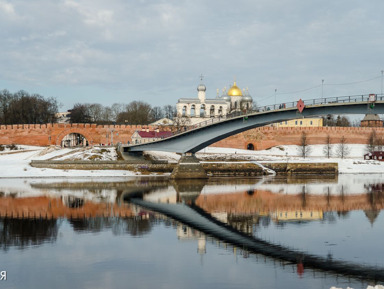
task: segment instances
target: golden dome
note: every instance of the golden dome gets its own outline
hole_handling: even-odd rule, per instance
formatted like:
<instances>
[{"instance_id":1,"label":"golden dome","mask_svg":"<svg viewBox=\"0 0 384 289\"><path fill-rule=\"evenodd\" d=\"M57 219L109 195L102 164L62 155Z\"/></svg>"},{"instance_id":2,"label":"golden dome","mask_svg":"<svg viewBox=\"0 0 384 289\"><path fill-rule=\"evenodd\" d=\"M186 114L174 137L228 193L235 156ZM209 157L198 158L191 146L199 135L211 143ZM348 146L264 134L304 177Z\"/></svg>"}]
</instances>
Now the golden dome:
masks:
<instances>
[{"instance_id":1,"label":"golden dome","mask_svg":"<svg viewBox=\"0 0 384 289\"><path fill-rule=\"evenodd\" d=\"M227 96L242 96L242 93L241 89L240 89L236 86L236 82L234 82L233 86L229 89L227 94L229 95Z\"/></svg>"}]
</instances>

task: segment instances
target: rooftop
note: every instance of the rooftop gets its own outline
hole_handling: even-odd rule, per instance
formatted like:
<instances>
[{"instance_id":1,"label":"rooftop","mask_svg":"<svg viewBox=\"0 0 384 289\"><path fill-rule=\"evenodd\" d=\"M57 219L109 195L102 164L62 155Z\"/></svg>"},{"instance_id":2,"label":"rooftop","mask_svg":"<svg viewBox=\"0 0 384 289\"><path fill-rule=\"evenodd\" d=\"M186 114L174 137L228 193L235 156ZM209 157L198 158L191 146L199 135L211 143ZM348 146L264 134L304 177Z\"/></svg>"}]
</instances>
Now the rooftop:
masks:
<instances>
[{"instance_id":1,"label":"rooftop","mask_svg":"<svg viewBox=\"0 0 384 289\"><path fill-rule=\"evenodd\" d=\"M172 132L168 131L158 131L160 132L154 131L138 131L138 134L143 138L165 138L169 137L173 135Z\"/></svg>"}]
</instances>

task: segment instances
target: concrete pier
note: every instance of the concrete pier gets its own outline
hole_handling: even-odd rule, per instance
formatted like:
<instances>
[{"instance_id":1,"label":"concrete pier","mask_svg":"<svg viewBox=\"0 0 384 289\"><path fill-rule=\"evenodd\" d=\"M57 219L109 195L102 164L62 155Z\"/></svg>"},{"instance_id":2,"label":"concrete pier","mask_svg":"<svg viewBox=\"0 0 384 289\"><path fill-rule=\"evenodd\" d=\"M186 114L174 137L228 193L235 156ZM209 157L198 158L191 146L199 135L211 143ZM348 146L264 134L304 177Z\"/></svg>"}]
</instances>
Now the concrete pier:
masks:
<instances>
[{"instance_id":1,"label":"concrete pier","mask_svg":"<svg viewBox=\"0 0 384 289\"><path fill-rule=\"evenodd\" d=\"M198 160L194 154L189 154L187 153L181 157L177 165L173 170L173 171L171 175L171 179L207 179L208 177L206 172L199 160Z\"/></svg>"}]
</instances>

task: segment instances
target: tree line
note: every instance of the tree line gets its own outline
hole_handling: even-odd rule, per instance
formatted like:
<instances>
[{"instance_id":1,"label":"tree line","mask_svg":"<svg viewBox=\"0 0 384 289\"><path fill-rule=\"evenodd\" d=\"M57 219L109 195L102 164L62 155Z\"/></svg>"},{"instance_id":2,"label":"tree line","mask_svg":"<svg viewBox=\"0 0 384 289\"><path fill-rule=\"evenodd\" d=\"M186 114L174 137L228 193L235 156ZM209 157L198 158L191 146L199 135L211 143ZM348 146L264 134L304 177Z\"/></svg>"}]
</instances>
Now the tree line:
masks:
<instances>
[{"instance_id":1,"label":"tree line","mask_svg":"<svg viewBox=\"0 0 384 289\"><path fill-rule=\"evenodd\" d=\"M58 104L56 99L51 97L49 98L45 98L38 94L30 94L27 92L22 90L15 93L11 93L7 90L2 90L0 93L0 124L6 125L9 124L43 124L56 122L56 114L58 111Z\"/></svg>"},{"instance_id":2,"label":"tree line","mask_svg":"<svg viewBox=\"0 0 384 289\"><path fill-rule=\"evenodd\" d=\"M98 103L76 103L70 111L70 123L77 123L115 124L146 125L162 118L174 119L177 115L175 106L171 105L157 106L152 107L150 104L142 101L133 101L128 104L116 103L110 106L104 106ZM58 101L54 98L45 98L38 94L30 94L24 90L14 93L10 93L7 89L0 91L0 124L37 124L52 123L56 122L56 114L58 111ZM323 118L323 126L339 126L343 127L352 126L358 126L359 123L351 124L347 117L341 116L334 117L333 114Z\"/></svg>"},{"instance_id":3,"label":"tree line","mask_svg":"<svg viewBox=\"0 0 384 289\"><path fill-rule=\"evenodd\" d=\"M176 115L176 108L171 105L164 105L163 107L157 106L153 107L148 103L140 101L133 101L128 104L115 103L111 106L103 106L97 103L84 103L86 104L79 103L75 104L72 109L68 110L71 112L70 117L70 123L85 123L108 124L114 124L145 125L165 117L166 118L173 119Z\"/></svg>"},{"instance_id":4,"label":"tree line","mask_svg":"<svg viewBox=\"0 0 384 289\"><path fill-rule=\"evenodd\" d=\"M334 156L336 156L343 159L347 157L350 153L350 149L348 145L347 144L347 140L343 134L336 145L336 150L334 150L334 143L333 145L331 139L330 135L327 135L325 140L325 144L323 147L323 153L325 157L330 158ZM308 141L307 134L306 132L302 132L300 140L300 145L297 147L299 155L300 156L304 158L308 157L311 153L312 147L310 147Z\"/></svg>"},{"instance_id":5,"label":"tree line","mask_svg":"<svg viewBox=\"0 0 384 289\"><path fill-rule=\"evenodd\" d=\"M347 139L342 135L340 139L336 140L337 144L332 144L336 141L328 134L325 140L325 144L323 147L323 153L326 158L330 158L335 156L339 157L343 159L347 157L350 153L350 148L347 144ZM366 149L365 147L366 152L371 153L378 151L383 151L384 147L384 136L378 135L373 128L367 140ZM307 136L306 132L302 132L300 140L300 144L297 149L300 157L306 158L311 152L311 148L309 145Z\"/></svg>"},{"instance_id":6,"label":"tree line","mask_svg":"<svg viewBox=\"0 0 384 289\"><path fill-rule=\"evenodd\" d=\"M338 115L335 120L334 115L328 115L325 117L323 117L323 125L326 126L331 127L335 126L340 127L344 127L357 126L355 123L353 126L347 117ZM356 123L359 124L359 123L360 122Z\"/></svg>"}]
</instances>

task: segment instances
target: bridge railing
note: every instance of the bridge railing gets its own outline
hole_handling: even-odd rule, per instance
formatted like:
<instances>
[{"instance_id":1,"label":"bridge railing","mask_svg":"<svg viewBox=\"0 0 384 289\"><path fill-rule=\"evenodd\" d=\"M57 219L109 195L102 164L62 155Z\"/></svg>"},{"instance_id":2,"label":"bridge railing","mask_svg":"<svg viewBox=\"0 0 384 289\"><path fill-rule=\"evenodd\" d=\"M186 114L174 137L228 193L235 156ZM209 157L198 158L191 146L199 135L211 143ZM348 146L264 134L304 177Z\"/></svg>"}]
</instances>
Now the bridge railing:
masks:
<instances>
[{"instance_id":1,"label":"bridge railing","mask_svg":"<svg viewBox=\"0 0 384 289\"><path fill-rule=\"evenodd\" d=\"M252 114L256 114L262 112L269 112L295 108L297 107L298 101L292 102L287 102L276 104L255 107L253 110L240 111L234 112L225 116L220 116L214 117L204 121L191 125L186 125L179 128L175 131L171 137L193 130L224 121L231 119L236 118L243 116L245 122L245 118ZM360 95L345 96L333 97L321 98L315 99L303 100L305 106L310 106L319 105L340 103L369 102L370 94ZM384 94L380 95L376 93L376 101L384 101ZM141 145L139 144L131 144L134 145ZM148 142L144 144L152 143Z\"/></svg>"}]
</instances>

